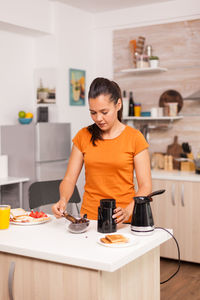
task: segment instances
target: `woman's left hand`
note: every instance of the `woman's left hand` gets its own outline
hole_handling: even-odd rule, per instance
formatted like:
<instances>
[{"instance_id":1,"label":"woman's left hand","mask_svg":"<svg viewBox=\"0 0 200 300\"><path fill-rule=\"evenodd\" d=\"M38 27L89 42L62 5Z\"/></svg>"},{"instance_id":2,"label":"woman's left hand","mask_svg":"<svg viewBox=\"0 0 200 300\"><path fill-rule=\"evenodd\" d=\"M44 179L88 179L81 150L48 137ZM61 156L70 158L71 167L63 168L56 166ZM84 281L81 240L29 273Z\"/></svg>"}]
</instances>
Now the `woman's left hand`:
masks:
<instances>
[{"instance_id":1,"label":"woman's left hand","mask_svg":"<svg viewBox=\"0 0 200 300\"><path fill-rule=\"evenodd\" d=\"M114 211L115 214L112 216L115 220L116 218L116 222L117 224L122 223L128 221L128 220L130 216L129 211L125 208L117 207Z\"/></svg>"}]
</instances>

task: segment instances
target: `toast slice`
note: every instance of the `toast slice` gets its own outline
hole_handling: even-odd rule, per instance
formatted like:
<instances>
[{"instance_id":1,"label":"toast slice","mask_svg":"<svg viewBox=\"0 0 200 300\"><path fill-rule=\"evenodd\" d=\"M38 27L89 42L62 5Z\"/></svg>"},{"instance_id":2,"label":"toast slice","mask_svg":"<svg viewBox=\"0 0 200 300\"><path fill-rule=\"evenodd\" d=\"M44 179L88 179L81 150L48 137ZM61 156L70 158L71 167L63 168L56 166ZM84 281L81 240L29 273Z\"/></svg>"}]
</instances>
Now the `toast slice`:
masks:
<instances>
[{"instance_id":1,"label":"toast slice","mask_svg":"<svg viewBox=\"0 0 200 300\"><path fill-rule=\"evenodd\" d=\"M21 215L23 216L17 216L12 218L12 220L16 223L37 223L45 221L50 220L50 219L49 215L48 217L34 218L30 216L26 215Z\"/></svg>"},{"instance_id":2,"label":"toast slice","mask_svg":"<svg viewBox=\"0 0 200 300\"><path fill-rule=\"evenodd\" d=\"M115 234L111 235L107 235L103 238L100 239L101 242L107 244L115 244L128 243L129 241L129 239L124 236L120 234Z\"/></svg>"},{"instance_id":3,"label":"toast slice","mask_svg":"<svg viewBox=\"0 0 200 300\"><path fill-rule=\"evenodd\" d=\"M23 215L14 217L13 218L12 220L17 223L27 223L35 221L33 220L35 219L31 217L26 215Z\"/></svg>"},{"instance_id":4,"label":"toast slice","mask_svg":"<svg viewBox=\"0 0 200 300\"><path fill-rule=\"evenodd\" d=\"M120 234L114 234L112 235L106 235L105 238L111 243L126 243L130 240L124 236Z\"/></svg>"},{"instance_id":5,"label":"toast slice","mask_svg":"<svg viewBox=\"0 0 200 300\"><path fill-rule=\"evenodd\" d=\"M107 244L111 244L111 243L108 239L104 238L102 238L99 240L103 243Z\"/></svg>"},{"instance_id":6,"label":"toast slice","mask_svg":"<svg viewBox=\"0 0 200 300\"><path fill-rule=\"evenodd\" d=\"M10 212L10 216L14 218L14 217L25 216L26 215L26 211L24 209L20 208L14 208L16 209L11 209Z\"/></svg>"}]
</instances>

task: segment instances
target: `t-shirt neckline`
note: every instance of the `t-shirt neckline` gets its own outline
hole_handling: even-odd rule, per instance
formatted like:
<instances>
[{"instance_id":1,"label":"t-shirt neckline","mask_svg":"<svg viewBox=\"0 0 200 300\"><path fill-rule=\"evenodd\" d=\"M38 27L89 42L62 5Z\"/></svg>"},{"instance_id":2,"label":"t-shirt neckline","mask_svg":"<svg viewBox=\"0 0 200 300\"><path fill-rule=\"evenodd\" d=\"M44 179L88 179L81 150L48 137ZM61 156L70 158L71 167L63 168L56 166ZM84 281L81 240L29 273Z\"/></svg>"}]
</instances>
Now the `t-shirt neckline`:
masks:
<instances>
[{"instance_id":1,"label":"t-shirt neckline","mask_svg":"<svg viewBox=\"0 0 200 300\"><path fill-rule=\"evenodd\" d=\"M127 127L125 124L125 127L118 136L114 137L116 138L103 139L103 141L112 141L116 139L117 139L122 136L125 131Z\"/></svg>"}]
</instances>

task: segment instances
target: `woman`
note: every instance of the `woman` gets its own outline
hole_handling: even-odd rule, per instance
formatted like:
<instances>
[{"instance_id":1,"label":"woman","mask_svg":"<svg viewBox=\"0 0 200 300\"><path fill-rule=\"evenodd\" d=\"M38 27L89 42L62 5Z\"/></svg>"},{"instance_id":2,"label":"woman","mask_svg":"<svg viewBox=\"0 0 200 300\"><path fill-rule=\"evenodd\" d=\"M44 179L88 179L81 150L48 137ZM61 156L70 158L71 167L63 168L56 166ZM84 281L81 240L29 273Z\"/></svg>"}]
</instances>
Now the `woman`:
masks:
<instances>
[{"instance_id":1,"label":"woman","mask_svg":"<svg viewBox=\"0 0 200 300\"><path fill-rule=\"evenodd\" d=\"M81 214L87 214L88 219L97 219L98 213L98 208L101 199L111 198L116 200L116 207L114 217L117 223L129 221L132 214L134 203L133 197L141 195L144 196L151 192L151 178L149 154L147 149L148 145L142 134L137 130L131 127L125 125L121 122L123 105L120 88L115 82L104 78L96 78L91 84L88 97L89 99L89 108L94 124L80 130L73 139L73 145L66 173L60 187L60 199L57 203L53 205L52 210L56 217L61 217L66 205L72 194L84 162L85 165L85 190L81 210ZM133 180L133 173L135 169L138 186L138 190L135 195Z\"/></svg>"}]
</instances>

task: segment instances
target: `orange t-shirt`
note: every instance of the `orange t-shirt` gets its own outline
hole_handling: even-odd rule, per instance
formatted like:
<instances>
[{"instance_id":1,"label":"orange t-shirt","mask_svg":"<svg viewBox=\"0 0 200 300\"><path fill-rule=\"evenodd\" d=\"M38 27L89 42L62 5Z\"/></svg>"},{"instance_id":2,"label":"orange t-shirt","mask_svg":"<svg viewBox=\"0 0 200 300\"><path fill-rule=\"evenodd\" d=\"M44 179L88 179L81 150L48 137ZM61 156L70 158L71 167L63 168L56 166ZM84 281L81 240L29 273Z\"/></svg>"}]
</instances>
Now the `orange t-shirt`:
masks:
<instances>
[{"instance_id":1,"label":"orange t-shirt","mask_svg":"<svg viewBox=\"0 0 200 300\"><path fill-rule=\"evenodd\" d=\"M133 180L134 166L134 156L148 147L148 144L141 132L127 125L118 137L111 139L100 140L96 141L96 146L94 146L90 140L92 136L86 128L81 129L72 140L75 146L83 153L85 168L85 190L81 209L81 213L86 214L89 219L97 220L98 216L98 208L101 199L116 199L116 207L126 207L133 199L135 193Z\"/></svg>"}]
</instances>

